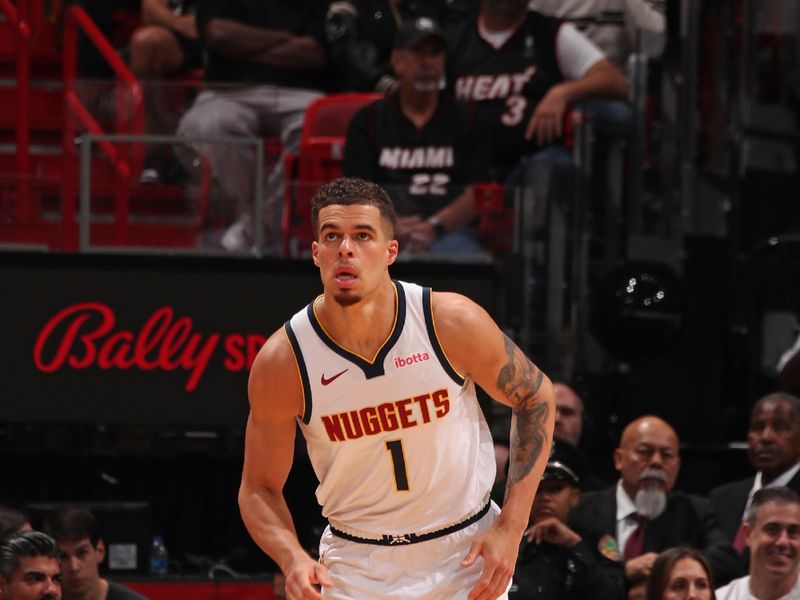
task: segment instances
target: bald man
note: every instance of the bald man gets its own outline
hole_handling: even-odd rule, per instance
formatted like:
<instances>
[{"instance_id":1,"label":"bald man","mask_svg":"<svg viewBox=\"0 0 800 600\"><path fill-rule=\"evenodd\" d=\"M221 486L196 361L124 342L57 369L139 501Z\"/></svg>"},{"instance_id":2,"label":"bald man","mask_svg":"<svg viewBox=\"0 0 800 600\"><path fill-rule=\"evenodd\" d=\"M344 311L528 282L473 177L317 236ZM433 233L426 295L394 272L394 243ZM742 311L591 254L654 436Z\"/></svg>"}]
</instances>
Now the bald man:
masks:
<instances>
[{"instance_id":1,"label":"bald man","mask_svg":"<svg viewBox=\"0 0 800 600\"><path fill-rule=\"evenodd\" d=\"M657 554L663 550L678 545L686 545L705 550L716 581L728 581L737 571L739 559L717 526L708 500L673 490L680 468L679 439L673 428L657 416L644 416L627 425L613 454L614 464L620 476L617 485L607 490L585 494L572 514L571 527L585 538L594 539L604 555L624 562L629 598L644 597L644 587Z\"/></svg>"},{"instance_id":2,"label":"bald man","mask_svg":"<svg viewBox=\"0 0 800 600\"><path fill-rule=\"evenodd\" d=\"M753 496L759 489L785 486L800 494L800 413L800 399L787 393L780 392L767 395L759 399L753 407L748 428L748 459L756 474L750 477L715 488L709 495L720 527L739 552L746 550L743 523Z\"/></svg>"}]
</instances>

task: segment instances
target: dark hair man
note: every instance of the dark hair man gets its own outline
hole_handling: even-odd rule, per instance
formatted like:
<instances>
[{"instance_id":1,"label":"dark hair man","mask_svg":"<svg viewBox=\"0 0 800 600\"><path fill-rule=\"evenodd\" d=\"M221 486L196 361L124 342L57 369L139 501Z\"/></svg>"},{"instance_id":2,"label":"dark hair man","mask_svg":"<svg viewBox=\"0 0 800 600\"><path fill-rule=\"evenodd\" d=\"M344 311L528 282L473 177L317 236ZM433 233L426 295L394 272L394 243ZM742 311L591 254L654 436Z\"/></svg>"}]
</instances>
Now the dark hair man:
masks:
<instances>
[{"instance_id":1,"label":"dark hair man","mask_svg":"<svg viewBox=\"0 0 800 600\"><path fill-rule=\"evenodd\" d=\"M43 532L25 531L13 534L0 544L0 597L6 600L61 600L61 575L57 558L58 550L54 540Z\"/></svg>"},{"instance_id":2,"label":"dark hair man","mask_svg":"<svg viewBox=\"0 0 800 600\"><path fill-rule=\"evenodd\" d=\"M140 594L100 576L99 567L105 557L106 547L101 535L99 524L89 509L77 507L64 507L56 509L47 516L43 525L43 530L50 534L57 542L61 566L63 593L64 600L146 600Z\"/></svg>"}]
</instances>

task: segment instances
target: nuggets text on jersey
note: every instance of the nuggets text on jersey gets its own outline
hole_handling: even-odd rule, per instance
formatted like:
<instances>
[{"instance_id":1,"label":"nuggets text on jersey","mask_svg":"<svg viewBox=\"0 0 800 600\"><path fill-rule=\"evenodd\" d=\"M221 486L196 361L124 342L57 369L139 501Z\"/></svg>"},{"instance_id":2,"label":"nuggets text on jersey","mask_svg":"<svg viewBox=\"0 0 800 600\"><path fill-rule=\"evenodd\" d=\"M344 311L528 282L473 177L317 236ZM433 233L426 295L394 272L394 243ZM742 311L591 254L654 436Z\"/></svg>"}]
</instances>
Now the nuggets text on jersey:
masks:
<instances>
[{"instance_id":1,"label":"nuggets text on jersey","mask_svg":"<svg viewBox=\"0 0 800 600\"><path fill-rule=\"evenodd\" d=\"M321 420L329 437L332 442L357 439L365 435L376 435L382 432L390 432L401 428L406 429L430 422L433 416L440 419L446 416L450 410L450 402L447 389L440 389L433 392L399 400L366 407L357 410L322 416Z\"/></svg>"}]
</instances>

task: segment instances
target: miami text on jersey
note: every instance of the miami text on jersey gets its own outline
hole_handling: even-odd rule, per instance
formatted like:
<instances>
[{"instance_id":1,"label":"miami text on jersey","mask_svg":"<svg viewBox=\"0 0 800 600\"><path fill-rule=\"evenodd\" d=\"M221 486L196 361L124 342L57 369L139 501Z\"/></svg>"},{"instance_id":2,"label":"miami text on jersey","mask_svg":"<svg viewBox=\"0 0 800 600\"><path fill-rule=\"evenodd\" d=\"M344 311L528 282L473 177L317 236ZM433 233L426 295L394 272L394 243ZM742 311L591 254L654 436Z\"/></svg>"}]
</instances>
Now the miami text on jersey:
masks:
<instances>
[{"instance_id":1,"label":"miami text on jersey","mask_svg":"<svg viewBox=\"0 0 800 600\"><path fill-rule=\"evenodd\" d=\"M365 435L376 435L382 432L390 432L401 428L406 429L430 422L433 417L440 419L447 415L450 409L450 403L447 389L440 389L433 392L400 400L367 407L361 409L321 417L328 436L332 442L357 439Z\"/></svg>"},{"instance_id":2,"label":"miami text on jersey","mask_svg":"<svg viewBox=\"0 0 800 600\"><path fill-rule=\"evenodd\" d=\"M380 167L391 169L447 168L454 166L454 154L452 146L422 146L413 148L403 147L385 147L381 150L379 161Z\"/></svg>"}]
</instances>

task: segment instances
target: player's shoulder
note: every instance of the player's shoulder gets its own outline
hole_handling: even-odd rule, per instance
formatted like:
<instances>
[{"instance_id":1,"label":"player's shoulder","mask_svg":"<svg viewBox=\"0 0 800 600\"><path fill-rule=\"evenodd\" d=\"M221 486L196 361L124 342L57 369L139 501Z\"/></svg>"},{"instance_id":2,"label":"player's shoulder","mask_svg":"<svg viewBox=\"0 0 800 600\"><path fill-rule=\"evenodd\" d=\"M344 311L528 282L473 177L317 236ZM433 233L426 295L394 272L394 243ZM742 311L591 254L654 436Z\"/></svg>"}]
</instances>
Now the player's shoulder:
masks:
<instances>
[{"instance_id":1,"label":"player's shoulder","mask_svg":"<svg viewBox=\"0 0 800 600\"><path fill-rule=\"evenodd\" d=\"M450 292L431 292L431 307L438 334L459 336L486 322L491 322L491 318L485 309L469 298L461 294Z\"/></svg>"},{"instance_id":2,"label":"player's shoulder","mask_svg":"<svg viewBox=\"0 0 800 600\"><path fill-rule=\"evenodd\" d=\"M301 400L301 382L299 378L295 355L285 330L283 326L270 336L259 351L252 365L248 385L251 408L257 412L266 402L271 405L270 411L274 409L273 401L279 397L284 401L288 399L289 412L294 412L294 405ZM280 395L276 394L275 390L280 390Z\"/></svg>"}]
</instances>

